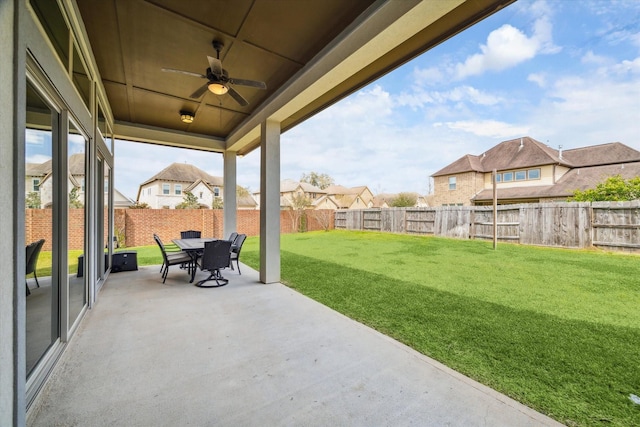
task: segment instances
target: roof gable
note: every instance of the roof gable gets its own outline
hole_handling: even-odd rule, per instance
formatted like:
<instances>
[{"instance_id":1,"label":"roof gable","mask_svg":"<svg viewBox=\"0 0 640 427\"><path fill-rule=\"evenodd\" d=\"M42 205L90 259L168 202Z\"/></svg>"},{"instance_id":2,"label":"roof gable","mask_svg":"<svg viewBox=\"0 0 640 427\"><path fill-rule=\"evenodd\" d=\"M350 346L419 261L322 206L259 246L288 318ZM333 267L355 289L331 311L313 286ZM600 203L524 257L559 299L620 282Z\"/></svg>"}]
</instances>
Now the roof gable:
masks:
<instances>
[{"instance_id":1,"label":"roof gable","mask_svg":"<svg viewBox=\"0 0 640 427\"><path fill-rule=\"evenodd\" d=\"M173 163L140 185L140 187L156 181L167 181L192 183L198 180L202 180L212 186L223 186L223 177L213 176L192 165L184 163Z\"/></svg>"},{"instance_id":2,"label":"roof gable","mask_svg":"<svg viewBox=\"0 0 640 427\"><path fill-rule=\"evenodd\" d=\"M598 145L567 150L562 153L562 157L572 164L575 167L579 167L623 163L640 161L640 152L619 142Z\"/></svg>"},{"instance_id":3,"label":"roof gable","mask_svg":"<svg viewBox=\"0 0 640 427\"><path fill-rule=\"evenodd\" d=\"M480 160L478 156L471 155L467 154L432 175L433 176L451 175L452 174L470 172L483 172Z\"/></svg>"}]
</instances>

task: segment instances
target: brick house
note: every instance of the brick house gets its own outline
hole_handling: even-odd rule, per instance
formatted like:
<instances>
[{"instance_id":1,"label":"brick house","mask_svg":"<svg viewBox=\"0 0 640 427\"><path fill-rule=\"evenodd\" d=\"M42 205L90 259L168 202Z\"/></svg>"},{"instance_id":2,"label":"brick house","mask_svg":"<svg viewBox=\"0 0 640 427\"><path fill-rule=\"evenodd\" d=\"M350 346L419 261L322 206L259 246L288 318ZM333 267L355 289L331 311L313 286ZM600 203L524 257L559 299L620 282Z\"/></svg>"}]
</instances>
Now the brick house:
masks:
<instances>
[{"instance_id":1,"label":"brick house","mask_svg":"<svg viewBox=\"0 0 640 427\"><path fill-rule=\"evenodd\" d=\"M524 137L502 142L480 155L466 155L433 174L434 184L434 206L459 205L482 205L491 204L493 199L492 172L496 170L498 204L564 201L573 195L575 190L585 190L591 188L611 176L620 175L626 179L640 175L640 152L618 142L566 150L556 150L529 137Z\"/></svg>"}]
</instances>

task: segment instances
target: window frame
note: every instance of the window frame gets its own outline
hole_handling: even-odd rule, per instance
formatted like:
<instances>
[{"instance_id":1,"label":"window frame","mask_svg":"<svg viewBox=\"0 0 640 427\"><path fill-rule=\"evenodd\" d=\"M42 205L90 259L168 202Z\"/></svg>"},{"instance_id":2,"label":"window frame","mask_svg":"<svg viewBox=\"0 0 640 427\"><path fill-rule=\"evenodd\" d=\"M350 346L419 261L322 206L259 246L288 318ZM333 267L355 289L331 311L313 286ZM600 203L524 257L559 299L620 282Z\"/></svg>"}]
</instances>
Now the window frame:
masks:
<instances>
[{"instance_id":1,"label":"window frame","mask_svg":"<svg viewBox=\"0 0 640 427\"><path fill-rule=\"evenodd\" d=\"M501 175L503 175L503 181L501 182L513 182L514 180L514 173L512 172L505 172Z\"/></svg>"},{"instance_id":2,"label":"window frame","mask_svg":"<svg viewBox=\"0 0 640 427\"><path fill-rule=\"evenodd\" d=\"M533 168L535 169L531 169L527 170L527 179L530 180L540 180L541 178L541 169L539 168ZM531 172L533 172L534 170L537 174L537 177L531 177Z\"/></svg>"},{"instance_id":3,"label":"window frame","mask_svg":"<svg viewBox=\"0 0 640 427\"><path fill-rule=\"evenodd\" d=\"M182 184L174 184L174 195L181 195L183 194L182 189Z\"/></svg>"},{"instance_id":4,"label":"window frame","mask_svg":"<svg viewBox=\"0 0 640 427\"><path fill-rule=\"evenodd\" d=\"M448 177L448 188L451 192L452 191L457 189L457 177L455 176L452 176Z\"/></svg>"},{"instance_id":5,"label":"window frame","mask_svg":"<svg viewBox=\"0 0 640 427\"><path fill-rule=\"evenodd\" d=\"M170 191L171 185L166 183L163 183L162 186L162 194L165 195L170 195Z\"/></svg>"}]
</instances>

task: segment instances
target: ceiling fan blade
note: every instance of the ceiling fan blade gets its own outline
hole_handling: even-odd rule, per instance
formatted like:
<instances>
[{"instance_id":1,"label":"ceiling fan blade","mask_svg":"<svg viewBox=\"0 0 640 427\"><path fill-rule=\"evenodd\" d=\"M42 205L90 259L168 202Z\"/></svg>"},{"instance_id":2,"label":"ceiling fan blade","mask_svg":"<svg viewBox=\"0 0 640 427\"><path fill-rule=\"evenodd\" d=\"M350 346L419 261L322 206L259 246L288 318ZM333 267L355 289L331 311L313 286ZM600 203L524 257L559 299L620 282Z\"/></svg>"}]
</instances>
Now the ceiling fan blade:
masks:
<instances>
[{"instance_id":1,"label":"ceiling fan blade","mask_svg":"<svg viewBox=\"0 0 640 427\"><path fill-rule=\"evenodd\" d=\"M223 71L221 62L219 59L211 57L212 56L207 56L210 67L214 75L219 77L223 75Z\"/></svg>"},{"instance_id":2,"label":"ceiling fan blade","mask_svg":"<svg viewBox=\"0 0 640 427\"><path fill-rule=\"evenodd\" d=\"M164 72L171 72L183 74L195 77L203 78L207 79L208 78L204 75L187 71L174 69L168 68L162 68L163 73Z\"/></svg>"},{"instance_id":3,"label":"ceiling fan blade","mask_svg":"<svg viewBox=\"0 0 640 427\"><path fill-rule=\"evenodd\" d=\"M243 79L230 78L228 83L234 84L262 89L267 89L267 87L265 83L264 82L251 80Z\"/></svg>"},{"instance_id":4,"label":"ceiling fan blade","mask_svg":"<svg viewBox=\"0 0 640 427\"><path fill-rule=\"evenodd\" d=\"M242 106L246 106L248 105L248 101L247 101L236 91L231 87L229 87L228 90L228 94L233 98Z\"/></svg>"},{"instance_id":5,"label":"ceiling fan blade","mask_svg":"<svg viewBox=\"0 0 640 427\"><path fill-rule=\"evenodd\" d=\"M195 91L195 92L190 95L190 98L197 99L199 98L207 91L208 87L208 83L206 83Z\"/></svg>"}]
</instances>

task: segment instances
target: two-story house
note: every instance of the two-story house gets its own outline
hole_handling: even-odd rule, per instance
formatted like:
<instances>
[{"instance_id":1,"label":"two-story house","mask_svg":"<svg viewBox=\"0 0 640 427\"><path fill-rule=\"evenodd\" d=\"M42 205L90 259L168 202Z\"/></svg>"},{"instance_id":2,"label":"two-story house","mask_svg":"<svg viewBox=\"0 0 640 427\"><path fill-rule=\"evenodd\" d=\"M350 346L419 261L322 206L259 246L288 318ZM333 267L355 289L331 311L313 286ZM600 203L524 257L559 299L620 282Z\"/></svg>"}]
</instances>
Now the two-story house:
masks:
<instances>
[{"instance_id":1,"label":"two-story house","mask_svg":"<svg viewBox=\"0 0 640 427\"><path fill-rule=\"evenodd\" d=\"M223 198L223 178L211 175L192 165L184 163L173 163L152 177L140 184L137 196L137 204L147 203L152 209L171 209L184 201L184 193L189 192L193 194L202 208L212 208L214 200L217 199L222 202Z\"/></svg>"},{"instance_id":2,"label":"two-story house","mask_svg":"<svg viewBox=\"0 0 640 427\"><path fill-rule=\"evenodd\" d=\"M28 208L50 208L52 204L52 190L53 186L52 177L52 163L50 159L42 163L27 163L25 166L25 195ZM78 153L70 156L68 166L68 180L67 187L69 192L75 188L77 198L81 201L85 200L85 172L84 153ZM115 208L126 208L132 205L133 201L114 188L113 197ZM108 190L104 190L106 195Z\"/></svg>"},{"instance_id":3,"label":"two-story house","mask_svg":"<svg viewBox=\"0 0 640 427\"><path fill-rule=\"evenodd\" d=\"M565 201L572 196L575 190L585 190L594 187L611 176L620 175L626 179L640 175L640 152L632 148L618 142L566 150L556 150L530 137L523 137L502 142L480 155L466 155L433 174L434 184L434 206L459 205L482 205L491 204L493 200L493 186L492 173L496 170L496 183L498 204Z\"/></svg>"}]
</instances>

